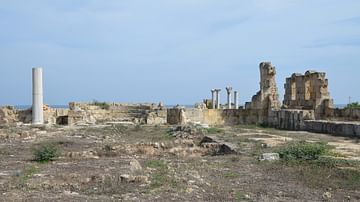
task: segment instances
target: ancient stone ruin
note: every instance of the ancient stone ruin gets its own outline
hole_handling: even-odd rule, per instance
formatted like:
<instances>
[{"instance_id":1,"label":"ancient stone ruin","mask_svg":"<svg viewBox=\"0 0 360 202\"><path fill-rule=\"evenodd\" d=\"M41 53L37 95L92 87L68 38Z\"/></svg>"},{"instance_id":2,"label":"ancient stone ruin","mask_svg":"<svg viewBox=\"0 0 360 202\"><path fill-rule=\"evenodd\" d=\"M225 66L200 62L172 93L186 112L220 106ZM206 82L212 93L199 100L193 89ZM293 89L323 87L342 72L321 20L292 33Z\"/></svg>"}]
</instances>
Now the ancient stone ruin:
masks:
<instances>
[{"instance_id":1,"label":"ancient stone ruin","mask_svg":"<svg viewBox=\"0 0 360 202\"><path fill-rule=\"evenodd\" d=\"M261 63L260 64L260 91L254 96L253 97L251 103L247 103L247 108L258 110L276 110L280 109L281 104L280 104L278 91L275 78L276 74L276 70L274 66L269 62L263 62Z\"/></svg>"},{"instance_id":2,"label":"ancient stone ruin","mask_svg":"<svg viewBox=\"0 0 360 202\"><path fill-rule=\"evenodd\" d=\"M333 101L328 90L328 79L325 78L326 73L322 72L311 71L307 71L304 75L295 73L290 77L286 79L285 88L285 94L283 103L285 108L292 109L302 109L315 110L315 117L319 118L323 117L326 108L334 108Z\"/></svg>"},{"instance_id":3,"label":"ancient stone ruin","mask_svg":"<svg viewBox=\"0 0 360 202\"><path fill-rule=\"evenodd\" d=\"M328 88L328 81L324 72L308 71L303 75L296 73L286 79L283 105L281 105L276 81L276 68L269 62L263 62L259 64L260 76L260 89L252 98L251 102L245 103L245 107L238 105L238 92L230 86L225 88L227 95L227 103L222 106L220 98L221 88L215 88L211 90L211 99L204 99L203 103L198 104L193 108L187 108L179 106L167 109L163 103L157 104L93 103L77 103L71 102L68 109L52 109L42 104L42 71L38 68L33 69L33 107L26 110L18 110L13 107L0 107L0 124L39 124L80 125L115 123L140 124L184 124L193 123L197 124L218 125L259 124L287 130L304 130L350 136L360 136L360 125L354 121L360 121L360 109L335 109Z\"/></svg>"}]
</instances>

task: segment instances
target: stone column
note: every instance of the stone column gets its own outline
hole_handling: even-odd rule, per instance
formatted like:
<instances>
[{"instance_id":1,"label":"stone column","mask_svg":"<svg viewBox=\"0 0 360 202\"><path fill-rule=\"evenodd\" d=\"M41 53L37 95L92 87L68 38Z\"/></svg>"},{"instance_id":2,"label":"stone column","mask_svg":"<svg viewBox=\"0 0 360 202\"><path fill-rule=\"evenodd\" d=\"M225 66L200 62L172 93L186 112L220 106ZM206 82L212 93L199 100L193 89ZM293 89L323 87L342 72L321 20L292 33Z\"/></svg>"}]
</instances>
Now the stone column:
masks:
<instances>
[{"instance_id":1,"label":"stone column","mask_svg":"<svg viewBox=\"0 0 360 202\"><path fill-rule=\"evenodd\" d=\"M33 68L32 71L32 82L33 88L32 109L32 124L42 124L44 123L43 112L43 83L42 72L42 68Z\"/></svg>"},{"instance_id":2,"label":"stone column","mask_svg":"<svg viewBox=\"0 0 360 202\"><path fill-rule=\"evenodd\" d=\"M215 89L216 93L216 108L219 109L220 109L220 104L221 106L220 99L220 93L221 89Z\"/></svg>"},{"instance_id":3,"label":"stone column","mask_svg":"<svg viewBox=\"0 0 360 202\"><path fill-rule=\"evenodd\" d=\"M238 109L239 108L238 101L238 92L236 91L234 91L234 101L235 109Z\"/></svg>"},{"instance_id":4,"label":"stone column","mask_svg":"<svg viewBox=\"0 0 360 202\"><path fill-rule=\"evenodd\" d=\"M212 96L212 109L215 109L216 105L216 104L215 101L216 103L215 95L215 91L216 93L215 89L213 89L211 90Z\"/></svg>"},{"instance_id":5,"label":"stone column","mask_svg":"<svg viewBox=\"0 0 360 202\"><path fill-rule=\"evenodd\" d=\"M226 87L227 95L227 96L228 109L231 109L232 108L231 103L232 105L231 101L232 87Z\"/></svg>"}]
</instances>

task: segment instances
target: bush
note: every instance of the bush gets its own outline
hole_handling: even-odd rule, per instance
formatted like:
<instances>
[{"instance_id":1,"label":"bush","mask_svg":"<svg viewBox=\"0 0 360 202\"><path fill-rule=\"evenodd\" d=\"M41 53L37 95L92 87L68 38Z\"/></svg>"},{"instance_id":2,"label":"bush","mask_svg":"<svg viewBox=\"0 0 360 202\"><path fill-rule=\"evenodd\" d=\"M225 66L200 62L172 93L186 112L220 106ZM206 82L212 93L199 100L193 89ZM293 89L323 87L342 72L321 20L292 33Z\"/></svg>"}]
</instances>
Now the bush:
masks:
<instances>
[{"instance_id":1,"label":"bush","mask_svg":"<svg viewBox=\"0 0 360 202\"><path fill-rule=\"evenodd\" d=\"M109 110L110 109L110 105L108 103L104 102L100 102L96 100L93 100L92 105L98 106L102 109Z\"/></svg>"},{"instance_id":2,"label":"bush","mask_svg":"<svg viewBox=\"0 0 360 202\"><path fill-rule=\"evenodd\" d=\"M280 153L280 158L287 161L292 160L317 160L321 157L320 156L325 154L330 150L330 146L329 146L325 143L308 143L304 141L300 141L302 142L292 143L281 149L280 148L279 155Z\"/></svg>"},{"instance_id":3,"label":"bush","mask_svg":"<svg viewBox=\"0 0 360 202\"><path fill-rule=\"evenodd\" d=\"M354 102L349 104L345 107L347 108L352 109L360 109L360 104L358 102Z\"/></svg>"},{"instance_id":4,"label":"bush","mask_svg":"<svg viewBox=\"0 0 360 202\"><path fill-rule=\"evenodd\" d=\"M54 144L48 143L44 143L40 145L33 150L34 161L41 162L46 162L55 160L59 155L58 149Z\"/></svg>"}]
</instances>

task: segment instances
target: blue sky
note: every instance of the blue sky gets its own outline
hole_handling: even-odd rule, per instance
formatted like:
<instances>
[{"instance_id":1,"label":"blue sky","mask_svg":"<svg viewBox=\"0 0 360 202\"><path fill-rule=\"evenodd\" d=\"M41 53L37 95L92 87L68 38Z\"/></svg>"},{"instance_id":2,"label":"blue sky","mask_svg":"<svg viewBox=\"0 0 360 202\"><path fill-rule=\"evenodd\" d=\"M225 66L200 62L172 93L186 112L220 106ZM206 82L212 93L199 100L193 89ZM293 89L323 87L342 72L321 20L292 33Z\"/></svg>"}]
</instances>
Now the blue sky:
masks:
<instances>
[{"instance_id":1,"label":"blue sky","mask_svg":"<svg viewBox=\"0 0 360 202\"><path fill-rule=\"evenodd\" d=\"M259 75L258 64L262 61L271 61L277 68L277 83L282 98L285 78L296 72L302 73L310 69L325 71L330 81L330 91L336 103L347 103L350 95L353 101L360 101L360 91L356 89L360 84L358 61L360 54L360 0L225 0L97 0L1 0L0 9L0 93L0 105L11 104L31 104L31 68L38 66L44 67L45 103L54 104L65 104L71 101L89 101L94 100L124 102L156 102L163 101L167 104L192 104L210 96L210 89L216 87L223 88L222 98L225 102L225 86L231 85L239 91L241 103L249 101L259 88Z\"/></svg>"}]
</instances>

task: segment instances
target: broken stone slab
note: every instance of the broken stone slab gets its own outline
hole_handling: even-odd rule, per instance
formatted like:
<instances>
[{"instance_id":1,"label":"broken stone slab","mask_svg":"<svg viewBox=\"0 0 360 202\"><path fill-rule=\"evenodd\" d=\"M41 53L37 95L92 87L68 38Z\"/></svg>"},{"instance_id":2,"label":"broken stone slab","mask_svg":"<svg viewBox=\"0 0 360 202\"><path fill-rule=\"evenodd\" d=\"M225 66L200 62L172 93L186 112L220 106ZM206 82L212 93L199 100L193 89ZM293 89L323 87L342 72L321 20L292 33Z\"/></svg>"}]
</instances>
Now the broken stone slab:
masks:
<instances>
[{"instance_id":1,"label":"broken stone slab","mask_svg":"<svg viewBox=\"0 0 360 202\"><path fill-rule=\"evenodd\" d=\"M278 161L280 160L280 156L279 153L263 153L259 158L260 161Z\"/></svg>"},{"instance_id":2,"label":"broken stone slab","mask_svg":"<svg viewBox=\"0 0 360 202\"><path fill-rule=\"evenodd\" d=\"M141 175L137 176L136 176L125 174L121 175L120 178L121 182L130 183L148 183L150 182L148 177L146 176Z\"/></svg>"},{"instance_id":3,"label":"broken stone slab","mask_svg":"<svg viewBox=\"0 0 360 202\"><path fill-rule=\"evenodd\" d=\"M200 141L199 145L202 147L209 149L212 153L212 155L222 155L233 154L237 154L239 149L236 145L231 143L225 142L214 136L206 136Z\"/></svg>"},{"instance_id":4,"label":"broken stone slab","mask_svg":"<svg viewBox=\"0 0 360 202\"><path fill-rule=\"evenodd\" d=\"M142 167L140 163L135 159L131 159L130 163L129 161L130 169L130 170L132 173L141 172L143 168Z\"/></svg>"}]
</instances>

